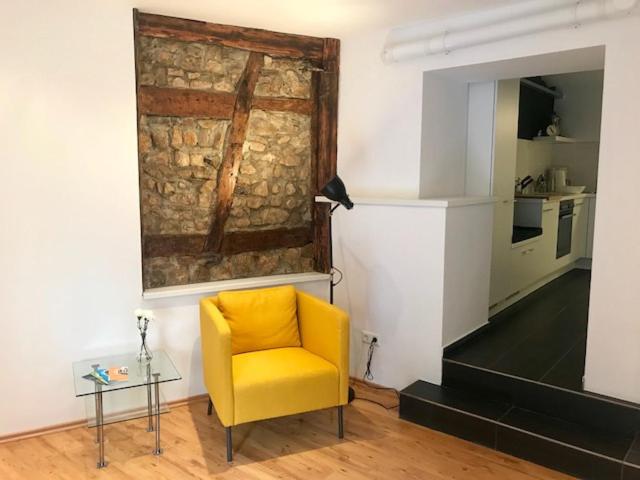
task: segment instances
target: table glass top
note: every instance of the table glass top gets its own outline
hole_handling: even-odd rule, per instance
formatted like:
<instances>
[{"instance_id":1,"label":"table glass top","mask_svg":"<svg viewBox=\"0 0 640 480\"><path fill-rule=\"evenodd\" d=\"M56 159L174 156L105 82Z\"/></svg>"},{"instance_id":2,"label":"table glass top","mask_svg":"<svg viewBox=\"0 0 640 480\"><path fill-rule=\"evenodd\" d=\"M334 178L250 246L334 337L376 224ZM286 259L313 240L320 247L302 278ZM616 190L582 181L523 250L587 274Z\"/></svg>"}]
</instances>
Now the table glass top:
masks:
<instances>
[{"instance_id":1,"label":"table glass top","mask_svg":"<svg viewBox=\"0 0 640 480\"><path fill-rule=\"evenodd\" d=\"M156 382L155 374L159 374L156 381L160 383L182 379L181 376L168 355L163 350L153 351L153 358L147 362L139 362L136 357L136 353L108 356L80 361L73 363L73 371L76 397L95 394L97 390L96 382L91 379L82 378L93 371L93 366L98 364L98 368L108 369L114 367L128 367L128 379L124 381L113 381L108 385L100 385L102 392L112 391L148 385Z\"/></svg>"}]
</instances>

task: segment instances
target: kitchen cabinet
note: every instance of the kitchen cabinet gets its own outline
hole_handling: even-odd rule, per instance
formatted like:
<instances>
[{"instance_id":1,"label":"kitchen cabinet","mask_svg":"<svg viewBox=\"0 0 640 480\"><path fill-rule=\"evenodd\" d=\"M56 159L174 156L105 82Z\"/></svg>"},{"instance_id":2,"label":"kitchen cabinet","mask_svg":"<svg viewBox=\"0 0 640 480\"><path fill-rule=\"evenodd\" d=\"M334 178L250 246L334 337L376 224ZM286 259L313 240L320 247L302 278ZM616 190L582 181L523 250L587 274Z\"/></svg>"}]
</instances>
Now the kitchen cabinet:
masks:
<instances>
[{"instance_id":1,"label":"kitchen cabinet","mask_svg":"<svg viewBox=\"0 0 640 480\"><path fill-rule=\"evenodd\" d=\"M512 247L510 254L511 258L510 287L511 291L510 295L523 290L537 281L540 269L540 262L542 255L542 238L532 242L523 242L524 244L520 246Z\"/></svg>"},{"instance_id":2,"label":"kitchen cabinet","mask_svg":"<svg viewBox=\"0 0 640 480\"><path fill-rule=\"evenodd\" d=\"M492 258L490 292L490 306L502 300L512 293L510 292L511 284L511 240L513 229L513 214L514 204L513 199L505 199L503 198L496 203L494 207L494 223L492 243Z\"/></svg>"},{"instance_id":3,"label":"kitchen cabinet","mask_svg":"<svg viewBox=\"0 0 640 480\"><path fill-rule=\"evenodd\" d=\"M588 202L584 199L576 199L574 203L572 230L572 243L570 256L572 261L582 258L586 256L586 250L589 213L589 207Z\"/></svg>"},{"instance_id":4,"label":"kitchen cabinet","mask_svg":"<svg viewBox=\"0 0 640 480\"><path fill-rule=\"evenodd\" d=\"M596 201L596 197L585 198L585 204L588 208L587 219L587 227L585 251L585 257L591 259L593 256L593 247L594 227L595 217Z\"/></svg>"},{"instance_id":5,"label":"kitchen cabinet","mask_svg":"<svg viewBox=\"0 0 640 480\"><path fill-rule=\"evenodd\" d=\"M511 292L511 239L513 228L514 190L514 184L517 150L517 128L519 93L519 79L498 81L495 94L493 161L493 167L491 171L491 194L497 198L494 213L494 223L492 245L492 256L490 294L490 306L507 297Z\"/></svg>"},{"instance_id":6,"label":"kitchen cabinet","mask_svg":"<svg viewBox=\"0 0 640 480\"><path fill-rule=\"evenodd\" d=\"M540 251L538 277L540 279L552 273L556 268L556 258L557 236L559 208L559 202L545 202L542 208L542 223L543 235L540 242Z\"/></svg>"}]
</instances>

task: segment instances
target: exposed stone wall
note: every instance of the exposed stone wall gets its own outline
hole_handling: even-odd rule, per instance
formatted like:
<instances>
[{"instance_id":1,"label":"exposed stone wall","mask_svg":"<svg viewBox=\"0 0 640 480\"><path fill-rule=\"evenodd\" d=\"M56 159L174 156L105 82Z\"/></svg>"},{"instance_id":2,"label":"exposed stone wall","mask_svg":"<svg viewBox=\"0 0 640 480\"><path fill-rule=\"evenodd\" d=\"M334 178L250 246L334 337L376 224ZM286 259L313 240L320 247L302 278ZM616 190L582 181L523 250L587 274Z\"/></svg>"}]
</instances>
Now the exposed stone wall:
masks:
<instances>
[{"instance_id":1,"label":"exposed stone wall","mask_svg":"<svg viewBox=\"0 0 640 480\"><path fill-rule=\"evenodd\" d=\"M248 52L242 50L215 45L193 42L185 42L166 39L145 37L138 38L138 62L139 76L138 80L141 85L148 85L162 87L188 88L224 92L234 92L248 57Z\"/></svg>"},{"instance_id":2,"label":"exposed stone wall","mask_svg":"<svg viewBox=\"0 0 640 480\"><path fill-rule=\"evenodd\" d=\"M216 200L217 177L224 153L230 121L202 118L143 116L139 123L139 150L142 222L143 235L207 234L210 227ZM296 113L251 110L231 212L225 224L225 232L304 227L311 225L311 171L310 116ZM248 52L220 46L141 36L138 45L138 80L141 85L206 90L221 92L234 92L248 57ZM144 287L149 288L243 277L313 271L313 248L309 245L302 247L226 255L219 263L205 256L180 256L143 258ZM311 94L311 71L306 61L270 58L266 56L254 95L269 97L309 98Z\"/></svg>"},{"instance_id":3,"label":"exposed stone wall","mask_svg":"<svg viewBox=\"0 0 640 480\"><path fill-rule=\"evenodd\" d=\"M215 199L215 189L217 178L217 171L221 164L224 141L229 121L219 120L150 116L141 116L139 128L139 150L141 170L141 202L143 231L145 235L154 234L207 233L211 218L211 207Z\"/></svg>"},{"instance_id":4,"label":"exposed stone wall","mask_svg":"<svg viewBox=\"0 0 640 480\"><path fill-rule=\"evenodd\" d=\"M243 147L243 154L231 214L226 226L227 231L242 229L255 230L270 228L297 227L311 222L309 190L310 186L310 116L284 112L267 112L259 110L251 110L246 142Z\"/></svg>"},{"instance_id":5,"label":"exposed stone wall","mask_svg":"<svg viewBox=\"0 0 640 480\"><path fill-rule=\"evenodd\" d=\"M300 98L309 98L311 90L311 69L309 63L303 60L281 59L275 59L265 55L264 64L256 88L255 94L258 96L279 97Z\"/></svg>"},{"instance_id":6,"label":"exposed stone wall","mask_svg":"<svg viewBox=\"0 0 640 480\"><path fill-rule=\"evenodd\" d=\"M259 252L248 252L224 257L220 264L209 262L206 258L185 256L173 257L160 257L148 259L143 264L145 284L145 288L152 288L173 285L178 285L256 276L295 273L313 271L313 247L309 245L304 247L272 250Z\"/></svg>"}]
</instances>

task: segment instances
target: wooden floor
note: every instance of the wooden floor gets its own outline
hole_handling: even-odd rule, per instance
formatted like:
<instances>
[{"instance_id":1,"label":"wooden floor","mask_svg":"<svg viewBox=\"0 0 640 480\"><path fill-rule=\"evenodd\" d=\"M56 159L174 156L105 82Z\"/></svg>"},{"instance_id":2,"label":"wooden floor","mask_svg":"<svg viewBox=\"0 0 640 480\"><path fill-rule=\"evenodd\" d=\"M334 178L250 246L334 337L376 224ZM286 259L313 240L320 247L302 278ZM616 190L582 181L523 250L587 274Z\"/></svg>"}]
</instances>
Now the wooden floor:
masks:
<instances>
[{"instance_id":1,"label":"wooden floor","mask_svg":"<svg viewBox=\"0 0 640 480\"><path fill-rule=\"evenodd\" d=\"M162 417L161 427L164 453L161 457L151 456L154 435L145 431L145 419L105 426L107 469L95 469L97 448L94 429L81 428L0 444L0 480L53 478L58 479L165 479L200 478L233 479L469 479L566 479L570 477L480 446L400 420L395 409L388 410L363 400L356 400L345 409L345 440L339 440L336 435L336 411L322 411L239 426L234 429L235 462L230 466L226 463L224 431L214 415L206 416L206 402L198 402L176 408ZM373 398L389 406L398 402L392 393L368 390L358 387L358 396Z\"/></svg>"}]
</instances>

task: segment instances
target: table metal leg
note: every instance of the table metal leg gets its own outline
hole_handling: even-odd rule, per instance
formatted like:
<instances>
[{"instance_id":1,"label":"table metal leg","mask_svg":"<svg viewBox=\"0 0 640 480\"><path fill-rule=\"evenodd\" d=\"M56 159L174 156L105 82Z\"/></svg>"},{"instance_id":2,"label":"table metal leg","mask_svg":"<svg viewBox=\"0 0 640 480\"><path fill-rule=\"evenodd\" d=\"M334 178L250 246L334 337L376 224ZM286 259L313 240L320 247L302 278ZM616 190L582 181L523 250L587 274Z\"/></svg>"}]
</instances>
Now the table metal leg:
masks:
<instances>
[{"instance_id":1,"label":"table metal leg","mask_svg":"<svg viewBox=\"0 0 640 480\"><path fill-rule=\"evenodd\" d=\"M154 373L153 375L154 379L155 393L156 422L155 429L155 433L156 447L152 454L156 455L162 455L162 450L160 446L160 406L159 383L159 373Z\"/></svg>"},{"instance_id":2,"label":"table metal leg","mask_svg":"<svg viewBox=\"0 0 640 480\"><path fill-rule=\"evenodd\" d=\"M96 396L97 400L96 404L97 408L96 413L96 423L97 433L99 445L99 457L97 465L97 468L103 468L107 466L104 456L104 448L103 405L102 385L98 384Z\"/></svg>"},{"instance_id":3,"label":"table metal leg","mask_svg":"<svg viewBox=\"0 0 640 480\"><path fill-rule=\"evenodd\" d=\"M151 379L151 367L149 363L147 366L147 381L150 383L147 383L147 390L148 412L148 423L147 432L154 432L153 421L152 402Z\"/></svg>"},{"instance_id":4,"label":"table metal leg","mask_svg":"<svg viewBox=\"0 0 640 480\"><path fill-rule=\"evenodd\" d=\"M96 392L94 396L95 402L95 422L96 430L96 441L95 439L96 444L99 444L100 440L100 432L98 428L98 416L99 408L98 390L98 386L96 382L96 386L95 390Z\"/></svg>"}]
</instances>

